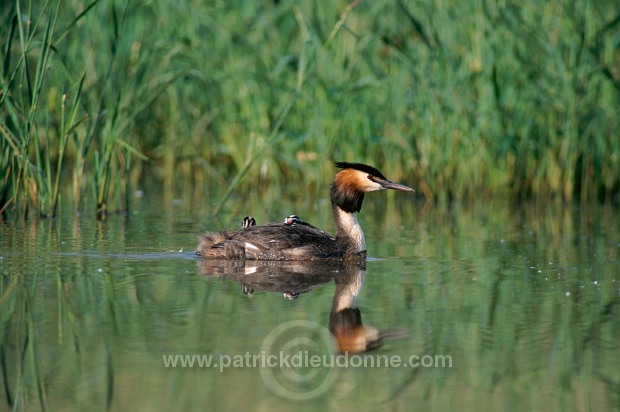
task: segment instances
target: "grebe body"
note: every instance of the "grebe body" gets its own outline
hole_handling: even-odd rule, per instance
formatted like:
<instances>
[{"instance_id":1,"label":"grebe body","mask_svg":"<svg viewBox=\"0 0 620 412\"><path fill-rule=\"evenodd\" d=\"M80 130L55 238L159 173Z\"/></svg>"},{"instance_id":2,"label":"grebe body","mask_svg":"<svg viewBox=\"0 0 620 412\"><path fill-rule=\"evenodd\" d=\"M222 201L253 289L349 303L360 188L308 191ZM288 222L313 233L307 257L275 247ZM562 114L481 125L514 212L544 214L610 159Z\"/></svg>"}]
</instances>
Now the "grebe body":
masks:
<instances>
[{"instance_id":1,"label":"grebe body","mask_svg":"<svg viewBox=\"0 0 620 412\"><path fill-rule=\"evenodd\" d=\"M302 221L295 215L288 216L283 223L272 223L256 226L253 218L245 218L242 230L225 232L210 232L202 236L196 255L206 258L264 260L322 260L326 259L339 260L351 259L366 255L366 245L363 232L356 217L356 212L360 211L365 193L385 189L391 189L403 191L414 191L411 188L388 180L376 168L359 163L337 162L335 165L342 170L336 174L330 188L333 216L336 227L336 235L332 236L322 230Z\"/></svg>"}]
</instances>

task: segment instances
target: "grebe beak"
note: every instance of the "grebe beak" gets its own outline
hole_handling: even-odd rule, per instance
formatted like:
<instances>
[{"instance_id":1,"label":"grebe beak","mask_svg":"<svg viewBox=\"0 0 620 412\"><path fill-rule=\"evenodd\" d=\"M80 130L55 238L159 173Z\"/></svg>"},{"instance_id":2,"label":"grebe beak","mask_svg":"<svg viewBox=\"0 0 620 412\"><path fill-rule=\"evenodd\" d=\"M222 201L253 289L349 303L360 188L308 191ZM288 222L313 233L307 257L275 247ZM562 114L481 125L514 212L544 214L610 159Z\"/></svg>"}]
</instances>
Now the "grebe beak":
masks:
<instances>
[{"instance_id":1,"label":"grebe beak","mask_svg":"<svg viewBox=\"0 0 620 412\"><path fill-rule=\"evenodd\" d=\"M392 189L402 191L413 191L415 190L411 188L401 184L378 178L377 178L373 176L371 180L382 186L383 188L388 189Z\"/></svg>"}]
</instances>

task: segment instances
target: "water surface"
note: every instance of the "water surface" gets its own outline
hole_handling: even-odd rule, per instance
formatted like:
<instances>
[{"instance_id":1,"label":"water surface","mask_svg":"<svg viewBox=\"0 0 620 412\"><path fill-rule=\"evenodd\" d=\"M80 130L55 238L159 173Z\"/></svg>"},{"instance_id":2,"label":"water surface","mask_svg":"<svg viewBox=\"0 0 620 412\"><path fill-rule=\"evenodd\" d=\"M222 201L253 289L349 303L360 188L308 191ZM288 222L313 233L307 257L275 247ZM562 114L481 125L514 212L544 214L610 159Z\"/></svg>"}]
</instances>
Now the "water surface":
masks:
<instances>
[{"instance_id":1,"label":"water surface","mask_svg":"<svg viewBox=\"0 0 620 412\"><path fill-rule=\"evenodd\" d=\"M0 227L0 352L3 392L0 409L99 410L330 410L412 410L510 410L612 410L620 405L620 264L620 223L617 209L595 205L554 207L481 204L445 209L404 200L398 196L373 196L360 215L369 250L369 261L353 266L259 265L215 265L196 259L193 253L200 231L241 226L243 204L234 206L232 212L216 221L193 211L187 201L139 200L131 215L111 215L105 223L67 211L57 221L5 222ZM344 359L347 365L261 366L261 356L280 353L336 356L345 344L351 350L360 350L359 342L366 342L371 351ZM295 213L331 232L329 207L318 201L316 205L272 204L253 211L259 222ZM210 356L215 364L182 364L178 355ZM370 366L386 359L395 360L392 365Z\"/></svg>"}]
</instances>

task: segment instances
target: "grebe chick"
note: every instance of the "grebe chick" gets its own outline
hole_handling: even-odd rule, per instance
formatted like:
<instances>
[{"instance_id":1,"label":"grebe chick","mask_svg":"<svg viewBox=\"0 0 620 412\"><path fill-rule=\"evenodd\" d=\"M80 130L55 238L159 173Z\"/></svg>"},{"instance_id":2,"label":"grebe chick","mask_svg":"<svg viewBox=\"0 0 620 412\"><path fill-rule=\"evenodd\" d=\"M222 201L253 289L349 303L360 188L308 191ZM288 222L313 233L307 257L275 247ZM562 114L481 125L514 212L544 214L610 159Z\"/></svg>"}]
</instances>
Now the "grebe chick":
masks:
<instances>
[{"instance_id":1,"label":"grebe chick","mask_svg":"<svg viewBox=\"0 0 620 412\"><path fill-rule=\"evenodd\" d=\"M289 225L297 224L304 225L315 230L319 231L325 235L331 237L328 233L323 231L308 223L303 221L296 215L291 215L286 218L285 219L283 223L285 225Z\"/></svg>"},{"instance_id":2,"label":"grebe chick","mask_svg":"<svg viewBox=\"0 0 620 412\"><path fill-rule=\"evenodd\" d=\"M242 229L257 225L255 219L251 216L247 216L243 218Z\"/></svg>"},{"instance_id":3,"label":"grebe chick","mask_svg":"<svg viewBox=\"0 0 620 412\"><path fill-rule=\"evenodd\" d=\"M292 218L291 224L273 223L261 225L249 226L237 231L227 232L209 232L202 236L196 254L206 258L262 260L344 260L366 255L366 246L363 232L355 216L361 209L365 193L385 189L392 189L402 191L414 191L409 187L387 180L383 174L374 167L358 163L336 162L335 166L341 169L334 178L330 188L332 211L336 227L336 236L332 236L310 224L298 223Z\"/></svg>"},{"instance_id":4,"label":"grebe chick","mask_svg":"<svg viewBox=\"0 0 620 412\"><path fill-rule=\"evenodd\" d=\"M283 224L284 225L289 225L298 224L302 223L301 219L296 215L291 215L284 219Z\"/></svg>"}]
</instances>

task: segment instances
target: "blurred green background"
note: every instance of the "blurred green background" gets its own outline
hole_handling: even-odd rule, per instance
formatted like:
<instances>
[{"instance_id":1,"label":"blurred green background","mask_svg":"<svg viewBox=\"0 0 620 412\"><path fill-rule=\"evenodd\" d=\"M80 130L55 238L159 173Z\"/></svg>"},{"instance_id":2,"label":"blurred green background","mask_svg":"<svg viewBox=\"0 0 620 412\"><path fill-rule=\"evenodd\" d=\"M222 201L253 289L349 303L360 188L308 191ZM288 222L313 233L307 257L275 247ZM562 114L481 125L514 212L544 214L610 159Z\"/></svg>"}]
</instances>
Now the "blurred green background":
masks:
<instances>
[{"instance_id":1,"label":"blurred green background","mask_svg":"<svg viewBox=\"0 0 620 412\"><path fill-rule=\"evenodd\" d=\"M206 1L27 1L16 0L3 6L0 15L1 74L0 81L0 211L6 213L54 215L61 203L79 209L91 205L101 217L109 210L130 210L132 192L148 183L170 197L181 191L201 190L211 199L207 212L217 213L231 195L255 187L274 196L301 189L323 193L334 172L331 160L366 162L379 168L391 179L413 186L421 197L440 202L488 197L565 201L618 201L620 182L620 98L620 12L616 1L571 0L547 1L526 0L412 1Z\"/></svg>"}]
</instances>

